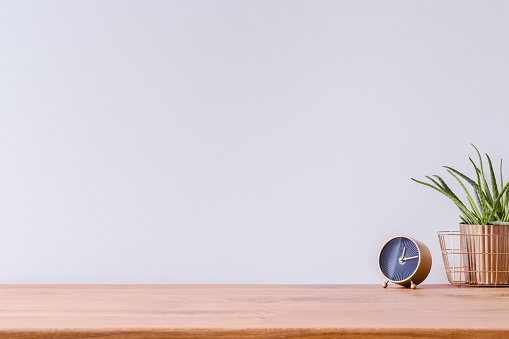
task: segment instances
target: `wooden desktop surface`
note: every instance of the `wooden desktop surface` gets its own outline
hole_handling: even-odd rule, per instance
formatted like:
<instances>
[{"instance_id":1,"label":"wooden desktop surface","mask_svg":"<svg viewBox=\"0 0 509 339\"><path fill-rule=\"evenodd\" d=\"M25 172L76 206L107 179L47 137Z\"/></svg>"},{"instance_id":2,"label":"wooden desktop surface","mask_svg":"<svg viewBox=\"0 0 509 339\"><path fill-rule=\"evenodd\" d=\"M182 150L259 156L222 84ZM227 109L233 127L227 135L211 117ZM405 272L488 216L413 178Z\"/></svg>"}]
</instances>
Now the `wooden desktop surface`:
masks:
<instances>
[{"instance_id":1,"label":"wooden desktop surface","mask_svg":"<svg viewBox=\"0 0 509 339\"><path fill-rule=\"evenodd\" d=\"M424 283L413 290L391 284L386 290L379 285L0 285L0 338L255 338L331 338L335 337L362 338L404 338L410 335L415 338L462 338L466 336L484 338L509 338L509 288L495 288L455 287L451 285L429 285Z\"/></svg>"}]
</instances>

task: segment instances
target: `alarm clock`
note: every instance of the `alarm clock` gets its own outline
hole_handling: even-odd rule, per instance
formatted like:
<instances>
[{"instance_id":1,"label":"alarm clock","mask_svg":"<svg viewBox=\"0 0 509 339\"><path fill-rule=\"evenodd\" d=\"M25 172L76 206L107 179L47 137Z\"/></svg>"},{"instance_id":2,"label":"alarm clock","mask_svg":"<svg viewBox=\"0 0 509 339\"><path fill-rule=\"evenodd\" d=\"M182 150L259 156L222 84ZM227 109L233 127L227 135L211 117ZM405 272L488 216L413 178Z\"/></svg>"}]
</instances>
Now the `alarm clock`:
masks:
<instances>
[{"instance_id":1,"label":"alarm clock","mask_svg":"<svg viewBox=\"0 0 509 339\"><path fill-rule=\"evenodd\" d=\"M422 243L416 240L406 236L397 236L388 240L382 247L379 254L379 268L382 274L387 280L382 285L385 289L389 281L402 286L415 289L417 285L424 281L431 269L432 263L432 258L429 249Z\"/></svg>"}]
</instances>

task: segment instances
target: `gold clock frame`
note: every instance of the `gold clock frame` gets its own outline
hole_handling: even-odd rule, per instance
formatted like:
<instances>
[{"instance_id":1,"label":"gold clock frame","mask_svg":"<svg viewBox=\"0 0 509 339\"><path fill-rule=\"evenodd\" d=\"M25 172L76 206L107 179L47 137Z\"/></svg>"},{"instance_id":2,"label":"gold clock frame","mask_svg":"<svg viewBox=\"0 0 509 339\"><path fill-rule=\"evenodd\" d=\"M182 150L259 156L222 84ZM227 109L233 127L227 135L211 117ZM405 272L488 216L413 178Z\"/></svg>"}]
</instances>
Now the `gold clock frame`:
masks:
<instances>
[{"instance_id":1,"label":"gold clock frame","mask_svg":"<svg viewBox=\"0 0 509 339\"><path fill-rule=\"evenodd\" d=\"M390 282L406 287L411 287L409 288L415 289L417 285L424 281L428 275L431 269L432 263L432 257L430 252L427 246L421 242L407 236L399 235L400 236L395 236L386 241L380 250L378 257L378 266L381 274L388 280L381 285L385 288L387 287L387 283ZM404 280L399 281L395 281L390 279L386 277L382 270L380 266L380 256L387 243L396 238L405 238L413 242L417 247L419 254L419 261L417 266L415 270L411 276Z\"/></svg>"}]
</instances>

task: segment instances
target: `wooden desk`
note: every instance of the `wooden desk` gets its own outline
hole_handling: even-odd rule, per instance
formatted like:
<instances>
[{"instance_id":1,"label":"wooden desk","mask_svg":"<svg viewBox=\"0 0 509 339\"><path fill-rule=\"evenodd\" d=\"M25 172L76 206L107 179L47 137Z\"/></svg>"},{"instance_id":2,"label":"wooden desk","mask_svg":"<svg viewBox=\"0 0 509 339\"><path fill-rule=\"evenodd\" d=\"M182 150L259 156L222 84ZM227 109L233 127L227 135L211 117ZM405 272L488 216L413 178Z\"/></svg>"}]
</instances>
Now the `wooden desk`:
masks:
<instances>
[{"instance_id":1,"label":"wooden desk","mask_svg":"<svg viewBox=\"0 0 509 339\"><path fill-rule=\"evenodd\" d=\"M478 288L423 284L414 290L391 285L385 290L379 285L0 285L0 338L231 338L376 338L405 338L411 335L415 338L461 338L467 335L483 338L509 338L509 288Z\"/></svg>"}]
</instances>

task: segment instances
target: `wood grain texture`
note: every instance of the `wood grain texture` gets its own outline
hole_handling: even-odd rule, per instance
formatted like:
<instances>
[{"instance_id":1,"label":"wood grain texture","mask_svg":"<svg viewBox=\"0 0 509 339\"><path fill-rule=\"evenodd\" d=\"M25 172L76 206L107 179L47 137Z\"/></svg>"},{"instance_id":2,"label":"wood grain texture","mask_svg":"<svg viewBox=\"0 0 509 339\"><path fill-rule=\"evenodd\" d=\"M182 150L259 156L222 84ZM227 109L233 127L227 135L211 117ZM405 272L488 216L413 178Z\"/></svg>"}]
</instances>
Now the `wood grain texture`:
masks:
<instances>
[{"instance_id":1,"label":"wood grain texture","mask_svg":"<svg viewBox=\"0 0 509 339\"><path fill-rule=\"evenodd\" d=\"M161 339L165 338L176 339L194 338L199 339L207 338L216 339L248 339L252 338L275 339L330 339L335 338L370 339L374 338L383 339L460 339L469 338L500 339L507 338L507 332L503 330L469 330L447 329L252 329L230 330L202 330L192 329L170 330L155 330L145 329L143 330L104 330L100 331L88 330L62 330L6 331L0 332L0 339L36 339L40 338L49 339L82 339L86 338L105 339Z\"/></svg>"},{"instance_id":2,"label":"wood grain texture","mask_svg":"<svg viewBox=\"0 0 509 339\"><path fill-rule=\"evenodd\" d=\"M424 284L413 290L392 285L385 289L378 285L0 285L0 338L318 338L395 338L411 336L415 338L459 338L468 333L469 337L496 338L509 337L509 288L474 288Z\"/></svg>"}]
</instances>

